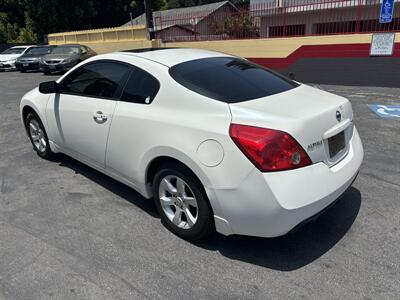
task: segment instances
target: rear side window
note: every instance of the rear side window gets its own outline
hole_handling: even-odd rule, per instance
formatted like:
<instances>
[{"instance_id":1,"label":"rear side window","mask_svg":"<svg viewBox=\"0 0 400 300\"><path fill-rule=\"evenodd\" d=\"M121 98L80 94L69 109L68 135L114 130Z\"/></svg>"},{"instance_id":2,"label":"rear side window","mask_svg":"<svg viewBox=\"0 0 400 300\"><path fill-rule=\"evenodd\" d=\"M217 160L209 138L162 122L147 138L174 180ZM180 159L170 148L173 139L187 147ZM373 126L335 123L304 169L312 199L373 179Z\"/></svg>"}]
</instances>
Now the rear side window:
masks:
<instances>
[{"instance_id":1,"label":"rear side window","mask_svg":"<svg viewBox=\"0 0 400 300\"><path fill-rule=\"evenodd\" d=\"M159 90L160 86L158 80L148 73L140 69L135 67L126 85L121 98L121 101L136 103L145 104L149 104L153 101L157 94Z\"/></svg>"},{"instance_id":2,"label":"rear side window","mask_svg":"<svg viewBox=\"0 0 400 300\"><path fill-rule=\"evenodd\" d=\"M258 65L239 58L227 57L217 57L213 58L206 58L185 62L174 66L168 71L174 80L189 89L197 93L213 99L228 103L235 103L259 98L269 96L290 90L298 86L297 84L284 77Z\"/></svg>"}]
</instances>

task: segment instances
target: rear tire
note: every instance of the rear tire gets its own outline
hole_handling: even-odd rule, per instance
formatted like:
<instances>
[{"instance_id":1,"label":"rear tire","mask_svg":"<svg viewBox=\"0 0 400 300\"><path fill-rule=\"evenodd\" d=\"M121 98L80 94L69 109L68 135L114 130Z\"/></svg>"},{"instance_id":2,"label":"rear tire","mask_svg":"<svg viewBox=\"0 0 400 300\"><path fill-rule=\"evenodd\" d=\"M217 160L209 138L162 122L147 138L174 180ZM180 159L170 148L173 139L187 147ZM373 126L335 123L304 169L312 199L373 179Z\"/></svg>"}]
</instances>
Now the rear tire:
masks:
<instances>
[{"instance_id":1,"label":"rear tire","mask_svg":"<svg viewBox=\"0 0 400 300\"><path fill-rule=\"evenodd\" d=\"M34 150L39 156L45 159L50 159L54 157L54 154L51 149L50 146L47 134L43 125L39 117L36 113L30 112L27 116L25 120L25 127Z\"/></svg>"},{"instance_id":2,"label":"rear tire","mask_svg":"<svg viewBox=\"0 0 400 300\"><path fill-rule=\"evenodd\" d=\"M178 236L186 240L193 241L203 239L215 232L215 228L212 210L201 182L186 168L178 164L170 163L166 163L160 167L154 177L153 184L153 192L155 204L160 215L163 225L169 230Z\"/></svg>"},{"instance_id":3,"label":"rear tire","mask_svg":"<svg viewBox=\"0 0 400 300\"><path fill-rule=\"evenodd\" d=\"M44 71L44 73L43 71L44 75L50 75L52 73L48 71Z\"/></svg>"},{"instance_id":4,"label":"rear tire","mask_svg":"<svg viewBox=\"0 0 400 300\"><path fill-rule=\"evenodd\" d=\"M24 69L21 69L20 71L21 73L25 73L28 72Z\"/></svg>"}]
</instances>

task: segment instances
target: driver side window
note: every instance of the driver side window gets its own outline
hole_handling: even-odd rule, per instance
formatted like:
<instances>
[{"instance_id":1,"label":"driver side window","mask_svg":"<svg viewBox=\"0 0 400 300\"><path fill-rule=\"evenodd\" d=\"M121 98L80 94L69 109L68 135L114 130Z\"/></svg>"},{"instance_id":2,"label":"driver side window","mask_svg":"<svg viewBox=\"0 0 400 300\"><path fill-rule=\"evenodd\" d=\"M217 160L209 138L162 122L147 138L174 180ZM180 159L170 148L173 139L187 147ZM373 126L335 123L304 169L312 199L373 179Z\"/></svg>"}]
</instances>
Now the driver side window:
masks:
<instances>
[{"instance_id":1,"label":"driver side window","mask_svg":"<svg viewBox=\"0 0 400 300\"><path fill-rule=\"evenodd\" d=\"M114 99L118 98L117 92L124 81L130 68L126 65L112 62L100 62L86 65L74 72L63 81L62 86L62 93L69 94L93 97L108 98Z\"/></svg>"}]
</instances>

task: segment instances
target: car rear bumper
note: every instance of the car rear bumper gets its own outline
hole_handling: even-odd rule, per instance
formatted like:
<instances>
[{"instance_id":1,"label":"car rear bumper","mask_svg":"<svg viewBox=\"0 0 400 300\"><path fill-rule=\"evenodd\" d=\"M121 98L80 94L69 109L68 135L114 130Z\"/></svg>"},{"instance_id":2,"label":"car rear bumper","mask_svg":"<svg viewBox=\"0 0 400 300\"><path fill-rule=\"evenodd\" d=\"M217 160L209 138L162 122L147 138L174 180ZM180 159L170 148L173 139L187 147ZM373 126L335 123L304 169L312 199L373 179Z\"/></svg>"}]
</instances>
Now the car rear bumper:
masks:
<instances>
[{"instance_id":1,"label":"car rear bumper","mask_svg":"<svg viewBox=\"0 0 400 300\"><path fill-rule=\"evenodd\" d=\"M274 237L284 235L306 220L314 216L325 209L338 199L351 185L356 178L362 162L364 153L362 144L357 130L355 129L349 145L349 151L346 157L334 166L329 167L324 163L317 163L310 166L290 171L267 173L262 173L256 169L235 189L216 189L212 191L219 206L218 214L215 218L217 231L227 235L232 234L238 234L265 237Z\"/></svg>"}]
</instances>

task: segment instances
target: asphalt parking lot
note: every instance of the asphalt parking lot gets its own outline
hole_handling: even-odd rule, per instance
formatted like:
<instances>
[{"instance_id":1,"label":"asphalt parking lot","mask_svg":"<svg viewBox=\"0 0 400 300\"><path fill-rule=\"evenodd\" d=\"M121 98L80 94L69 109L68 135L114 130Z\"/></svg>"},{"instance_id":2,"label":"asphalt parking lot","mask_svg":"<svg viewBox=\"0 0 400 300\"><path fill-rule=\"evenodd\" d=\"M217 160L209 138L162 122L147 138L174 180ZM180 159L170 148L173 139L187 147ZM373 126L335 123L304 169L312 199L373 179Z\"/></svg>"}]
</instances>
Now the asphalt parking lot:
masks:
<instances>
[{"instance_id":1,"label":"asphalt parking lot","mask_svg":"<svg viewBox=\"0 0 400 300\"><path fill-rule=\"evenodd\" d=\"M277 298L334 299L395 299L400 293L400 120L380 118L367 108L368 103L400 104L400 89L365 87L322 86L327 90L348 97L352 102L356 120L365 147L365 160L358 179L340 201L316 221L285 237L270 239L218 235L207 241L196 244L186 242L168 232L160 223L153 203L144 199L133 190L64 155L52 162L40 159L33 151L19 119L19 103L21 96L40 82L57 78L36 73L1 72L0 80L0 299L207 299L273 299Z\"/></svg>"}]
</instances>

